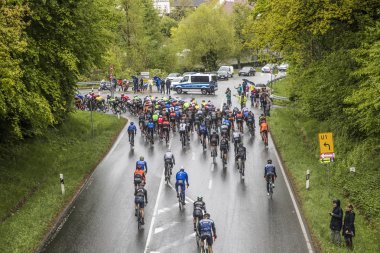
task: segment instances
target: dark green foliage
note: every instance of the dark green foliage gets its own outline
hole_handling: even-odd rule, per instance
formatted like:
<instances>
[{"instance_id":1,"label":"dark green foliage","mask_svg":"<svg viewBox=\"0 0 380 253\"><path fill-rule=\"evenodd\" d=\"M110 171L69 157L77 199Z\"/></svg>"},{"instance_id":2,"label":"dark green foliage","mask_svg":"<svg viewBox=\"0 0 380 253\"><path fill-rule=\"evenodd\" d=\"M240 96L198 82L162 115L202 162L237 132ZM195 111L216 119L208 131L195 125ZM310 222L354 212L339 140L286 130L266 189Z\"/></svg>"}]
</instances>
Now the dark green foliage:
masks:
<instances>
[{"instance_id":1,"label":"dark green foliage","mask_svg":"<svg viewBox=\"0 0 380 253\"><path fill-rule=\"evenodd\" d=\"M31 136L42 133L46 127L56 124L62 121L70 110L76 82L79 75L89 70L93 65L100 60L106 44L106 34L101 25L108 18L104 8L106 1L91 0L45 1L29 0L31 1L1 1L0 6L0 19L7 21L0 24L0 53L2 57L0 77L1 87L0 103L1 107L0 116L0 130L3 136L2 141Z\"/></svg>"}]
</instances>

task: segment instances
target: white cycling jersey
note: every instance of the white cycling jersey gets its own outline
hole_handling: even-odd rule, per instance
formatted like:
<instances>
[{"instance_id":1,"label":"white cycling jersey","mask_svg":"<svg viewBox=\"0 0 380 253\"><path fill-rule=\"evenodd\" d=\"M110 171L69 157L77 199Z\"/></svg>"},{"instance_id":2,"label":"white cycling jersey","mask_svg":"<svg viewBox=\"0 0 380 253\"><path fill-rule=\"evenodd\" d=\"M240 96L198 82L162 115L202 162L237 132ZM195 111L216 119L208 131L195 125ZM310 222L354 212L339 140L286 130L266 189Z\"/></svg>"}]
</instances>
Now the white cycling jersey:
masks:
<instances>
[{"instance_id":1,"label":"white cycling jersey","mask_svg":"<svg viewBox=\"0 0 380 253\"><path fill-rule=\"evenodd\" d=\"M185 123L181 123L179 129L181 131L186 131L186 124Z\"/></svg>"},{"instance_id":2,"label":"white cycling jersey","mask_svg":"<svg viewBox=\"0 0 380 253\"><path fill-rule=\"evenodd\" d=\"M235 139L239 139L241 137L240 132L233 132L233 138Z\"/></svg>"}]
</instances>

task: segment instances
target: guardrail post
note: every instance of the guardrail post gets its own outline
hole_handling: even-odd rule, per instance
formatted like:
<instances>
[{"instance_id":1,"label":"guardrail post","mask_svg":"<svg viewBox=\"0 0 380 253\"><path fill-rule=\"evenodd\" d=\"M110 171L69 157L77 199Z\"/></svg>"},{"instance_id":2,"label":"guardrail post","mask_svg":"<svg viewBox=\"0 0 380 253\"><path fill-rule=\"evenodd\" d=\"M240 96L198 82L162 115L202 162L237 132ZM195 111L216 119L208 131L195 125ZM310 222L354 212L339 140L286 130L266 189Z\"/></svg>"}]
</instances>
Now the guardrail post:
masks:
<instances>
[{"instance_id":1,"label":"guardrail post","mask_svg":"<svg viewBox=\"0 0 380 253\"><path fill-rule=\"evenodd\" d=\"M307 170L306 175L306 190L309 190L310 186L310 181L309 183L310 177L310 170Z\"/></svg>"},{"instance_id":2,"label":"guardrail post","mask_svg":"<svg viewBox=\"0 0 380 253\"><path fill-rule=\"evenodd\" d=\"M63 174L60 174L60 178L61 190L63 196L65 193L64 179Z\"/></svg>"}]
</instances>

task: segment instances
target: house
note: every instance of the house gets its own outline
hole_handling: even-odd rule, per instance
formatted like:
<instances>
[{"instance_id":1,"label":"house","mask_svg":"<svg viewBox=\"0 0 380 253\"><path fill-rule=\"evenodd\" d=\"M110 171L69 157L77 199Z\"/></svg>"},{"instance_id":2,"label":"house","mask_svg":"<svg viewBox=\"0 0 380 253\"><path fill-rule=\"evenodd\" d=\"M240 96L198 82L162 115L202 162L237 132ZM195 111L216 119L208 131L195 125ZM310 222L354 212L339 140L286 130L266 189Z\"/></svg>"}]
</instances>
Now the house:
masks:
<instances>
[{"instance_id":1,"label":"house","mask_svg":"<svg viewBox=\"0 0 380 253\"><path fill-rule=\"evenodd\" d=\"M170 0L154 0L153 2L154 8L161 14L159 15L169 14L171 9Z\"/></svg>"}]
</instances>

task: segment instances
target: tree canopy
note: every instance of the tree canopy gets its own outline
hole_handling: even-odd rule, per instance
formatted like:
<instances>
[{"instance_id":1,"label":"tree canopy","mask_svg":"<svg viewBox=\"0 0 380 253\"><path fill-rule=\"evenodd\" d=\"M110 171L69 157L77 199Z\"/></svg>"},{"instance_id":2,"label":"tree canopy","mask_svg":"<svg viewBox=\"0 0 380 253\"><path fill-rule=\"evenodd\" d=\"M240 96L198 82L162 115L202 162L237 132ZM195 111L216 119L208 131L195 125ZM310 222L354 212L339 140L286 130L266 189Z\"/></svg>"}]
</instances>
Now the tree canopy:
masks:
<instances>
[{"instance_id":1,"label":"tree canopy","mask_svg":"<svg viewBox=\"0 0 380 253\"><path fill-rule=\"evenodd\" d=\"M189 65L193 66L202 63L207 70L215 70L220 62L231 56L234 48L234 29L230 17L226 15L220 7L216 7L212 2L208 4L203 4L193 12L183 19L179 24L178 28L173 30L173 41L178 53L182 56L182 65Z\"/></svg>"}]
</instances>

